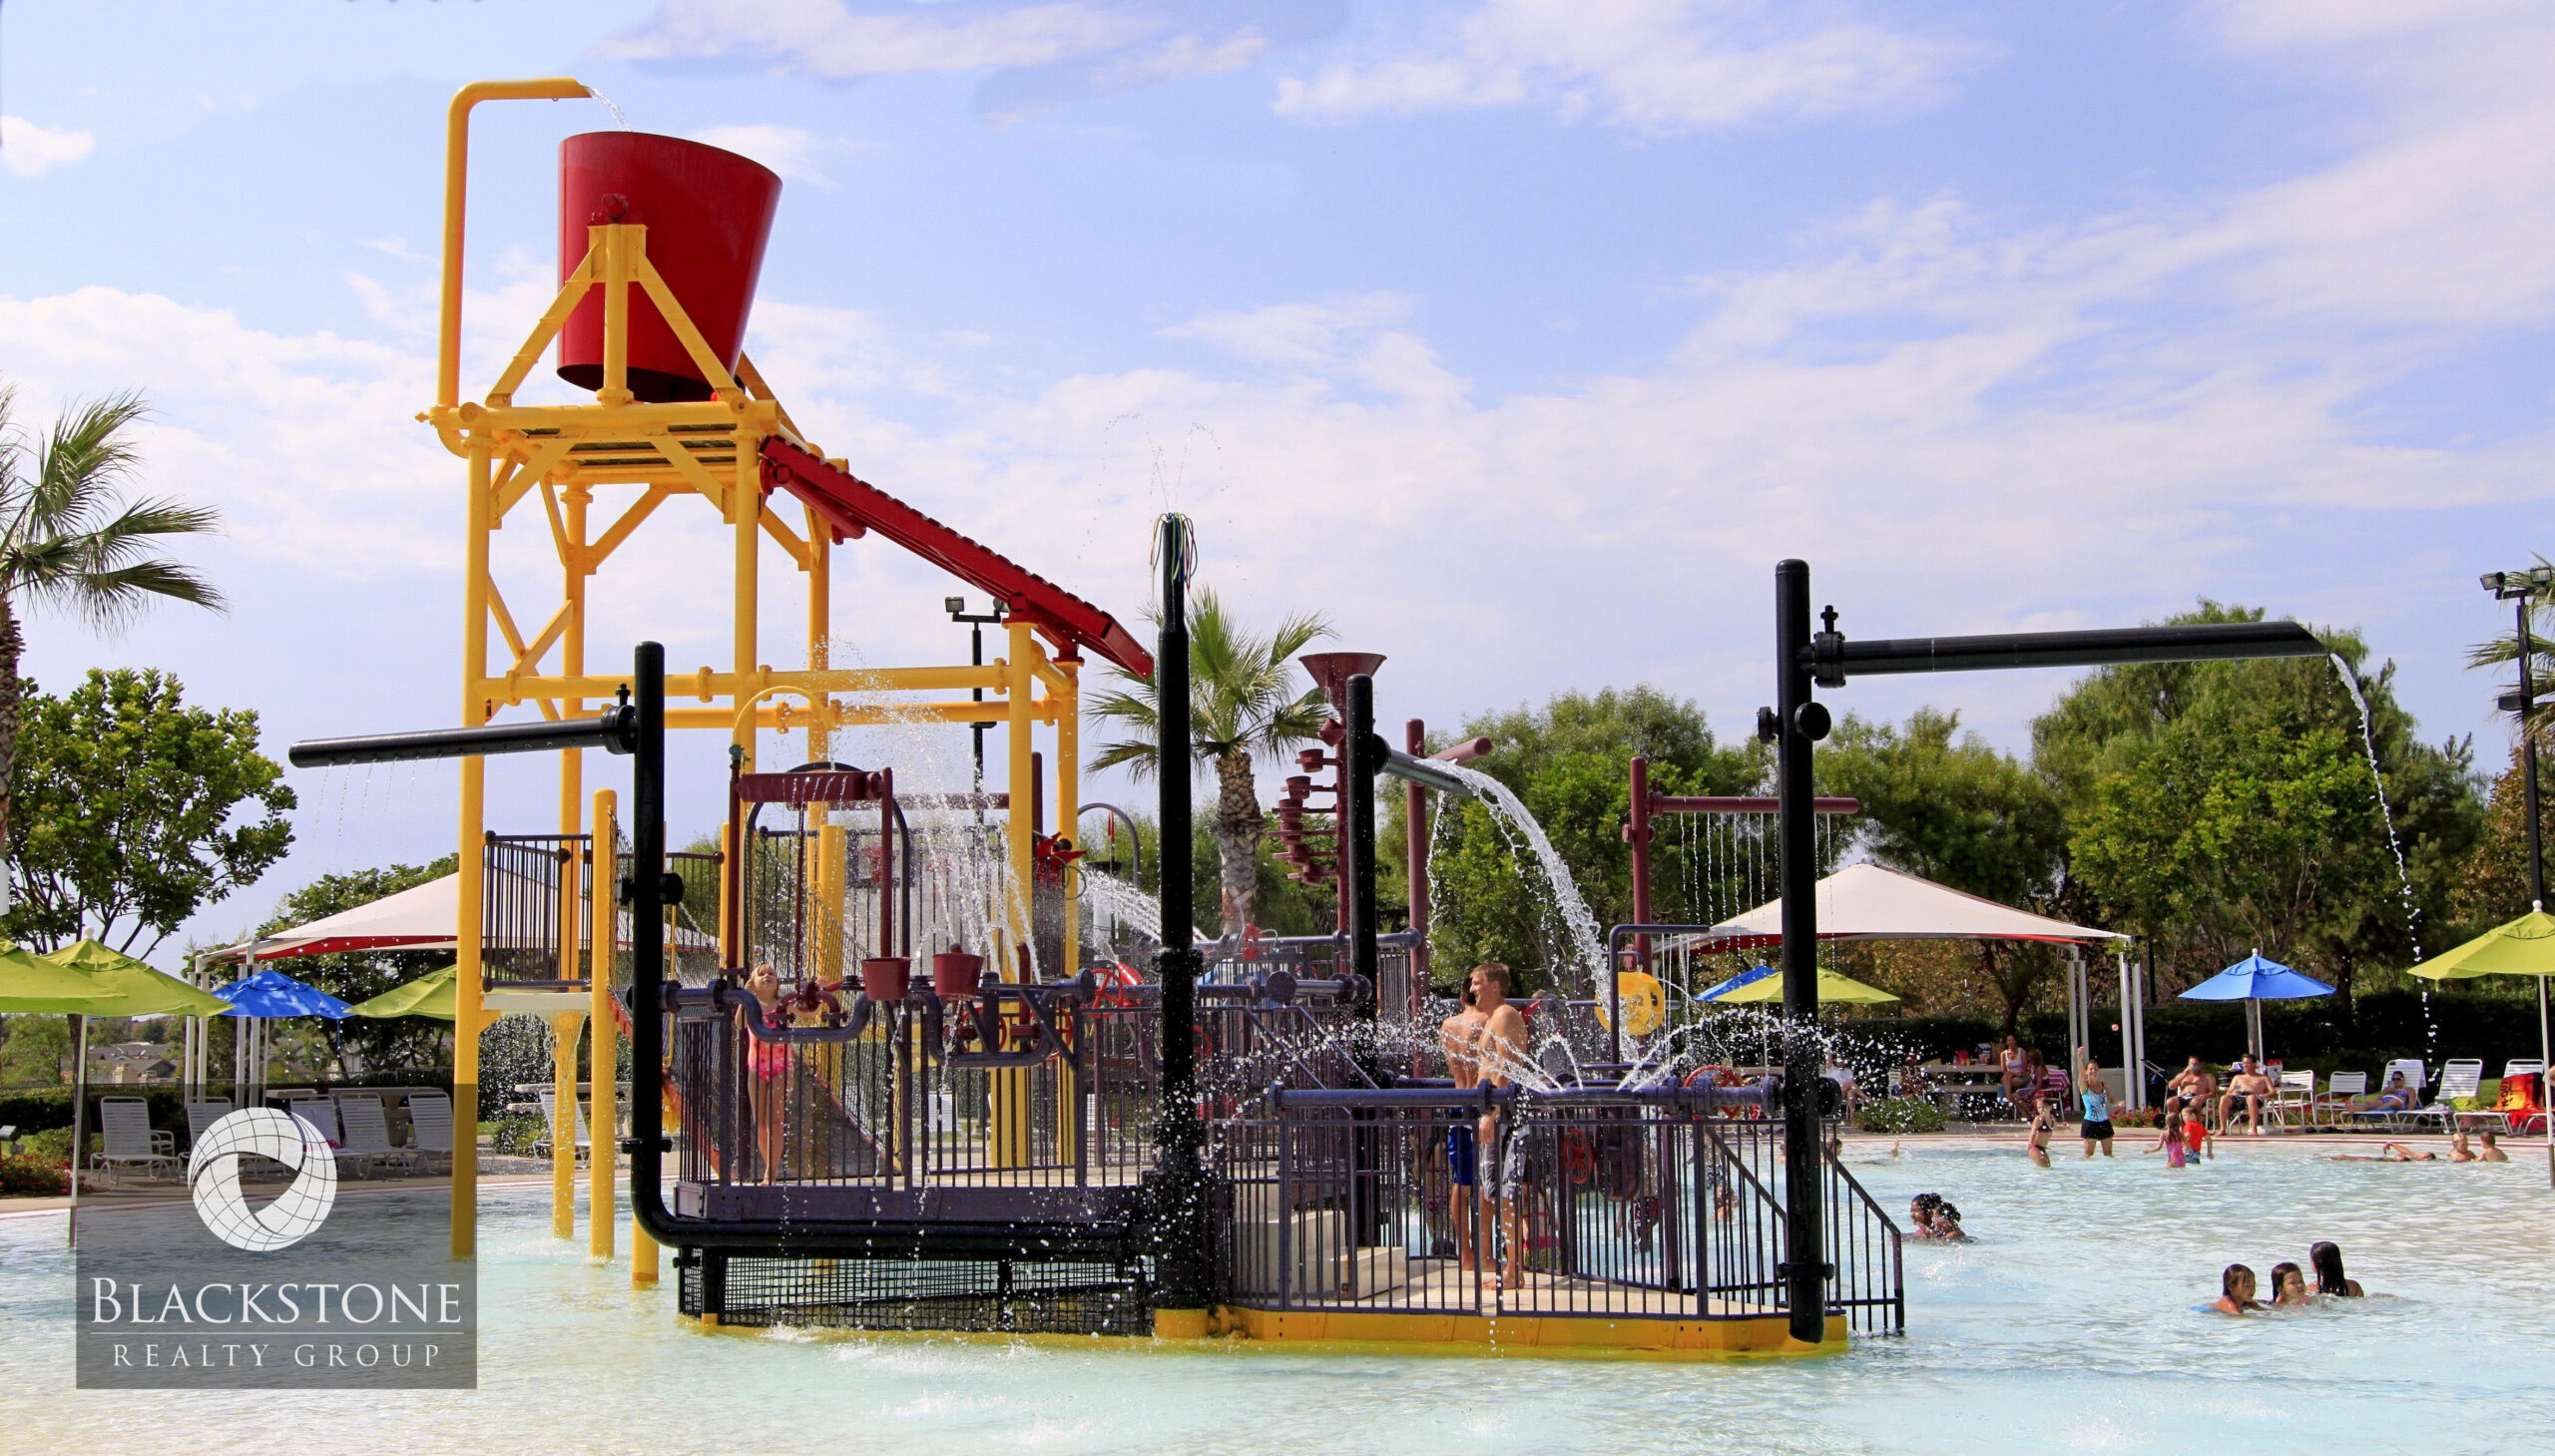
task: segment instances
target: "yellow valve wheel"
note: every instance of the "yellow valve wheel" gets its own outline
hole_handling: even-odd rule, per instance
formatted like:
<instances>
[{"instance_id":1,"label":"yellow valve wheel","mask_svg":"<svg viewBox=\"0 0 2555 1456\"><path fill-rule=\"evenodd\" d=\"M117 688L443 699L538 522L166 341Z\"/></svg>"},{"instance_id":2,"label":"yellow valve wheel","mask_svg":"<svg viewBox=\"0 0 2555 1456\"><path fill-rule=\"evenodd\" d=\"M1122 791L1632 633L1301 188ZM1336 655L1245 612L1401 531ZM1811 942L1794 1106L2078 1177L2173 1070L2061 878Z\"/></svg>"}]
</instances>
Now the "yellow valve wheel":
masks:
<instances>
[{"instance_id":1,"label":"yellow valve wheel","mask_svg":"<svg viewBox=\"0 0 2555 1456\"><path fill-rule=\"evenodd\" d=\"M1655 977L1643 971L1623 971L1618 973L1618 995L1623 1011L1625 1034L1638 1037L1651 1034L1663 1027L1666 1017L1665 990ZM1601 999L1595 1009L1601 1024L1612 1030L1611 1006Z\"/></svg>"}]
</instances>

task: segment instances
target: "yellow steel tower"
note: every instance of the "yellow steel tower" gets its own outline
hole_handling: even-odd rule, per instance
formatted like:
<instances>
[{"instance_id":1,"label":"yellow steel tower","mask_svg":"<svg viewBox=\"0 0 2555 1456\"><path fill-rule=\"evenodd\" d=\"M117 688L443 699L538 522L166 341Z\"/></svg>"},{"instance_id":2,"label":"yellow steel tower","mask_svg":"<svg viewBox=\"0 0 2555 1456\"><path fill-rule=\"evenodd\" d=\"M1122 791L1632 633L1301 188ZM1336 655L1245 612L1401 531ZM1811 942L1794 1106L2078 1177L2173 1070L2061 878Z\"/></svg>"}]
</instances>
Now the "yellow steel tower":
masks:
<instances>
[{"instance_id":1,"label":"yellow steel tower","mask_svg":"<svg viewBox=\"0 0 2555 1456\"><path fill-rule=\"evenodd\" d=\"M650 258L645 224L606 222L587 228L585 254L498 378L477 401L460 398L459 351L468 124L480 101L588 97L582 83L561 79L475 83L456 94L449 111L436 404L419 416L467 466L460 723L474 727L524 707L554 721L596 715L628 684L624 674L588 672L588 586L661 506L714 509L731 533L733 604L730 664L669 675L668 727L726 730L752 765L758 728L804 725L813 758L824 758L831 729L860 723L931 721L1004 727L1012 797L1006 845L1013 887L1012 936L1025 939L1035 831L1023 793L1033 781L1032 728L1053 725L1056 824L1069 835L1077 813L1078 675L1086 648L1114 664L1149 674L1151 660L1109 616L859 480L804 439L749 358L721 359ZM1009 614L1004 656L983 665L843 671L828 666L831 548L873 532L1004 601ZM575 1050L586 1021L594 1031L596 1247L609 1252L613 1027L602 987L488 992L482 973L484 767L466 757L460 771L456 1084L477 1087L479 1033L503 1010L549 1014L558 1036L562 1107L573 1106ZM582 301L601 292L604 363L590 404L521 406L514 396ZM757 662L760 555L769 541L805 579L806 665L782 670ZM693 402L643 403L632 390L629 346L637 297L670 325L711 397ZM511 599L490 572L491 534L533 506L557 550L556 606L543 615L518 614L518 605L547 600L547 586L518 583ZM459 1109L464 1138L454 1161L451 1247L456 1258L473 1253L476 1198L470 1108ZM598 964L608 965L614 922L609 904L610 795L598 794L592 844L600 860L591 919ZM559 833L586 832L580 752L560 755ZM946 701L880 707L837 700L833 694L947 693ZM561 1234L569 1233L569 1166L561 1165L556 1213ZM566 933L560 981L580 981L573 931ZM1068 895L1063 974L1072 975L1077 938ZM571 874L559 923L572 924L577 911ZM796 503L796 525L773 508L780 493ZM1013 975L1017 959L1005 945L992 963ZM555 1156L574 1162L572 1140L553 1138Z\"/></svg>"}]
</instances>

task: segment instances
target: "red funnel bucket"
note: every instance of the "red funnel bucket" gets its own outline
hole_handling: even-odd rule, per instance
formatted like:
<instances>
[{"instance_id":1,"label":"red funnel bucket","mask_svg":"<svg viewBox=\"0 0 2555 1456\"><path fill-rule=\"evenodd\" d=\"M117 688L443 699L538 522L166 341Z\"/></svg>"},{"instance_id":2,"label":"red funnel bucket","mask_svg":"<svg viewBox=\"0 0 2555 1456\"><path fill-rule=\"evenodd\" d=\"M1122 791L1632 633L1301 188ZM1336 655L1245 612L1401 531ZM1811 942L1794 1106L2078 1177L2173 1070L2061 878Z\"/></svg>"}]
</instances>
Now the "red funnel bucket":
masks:
<instances>
[{"instance_id":1,"label":"red funnel bucket","mask_svg":"<svg viewBox=\"0 0 2555 1456\"><path fill-rule=\"evenodd\" d=\"M777 176L745 157L697 143L653 134L617 131L576 135L561 143L560 274L563 281L588 250L590 224L621 221L646 226L648 257L723 365L735 369L780 190ZM639 401L654 403L707 400L712 388L651 299L634 286L630 300L627 383ZM604 297L599 289L586 295L561 330L559 376L583 388L600 389L604 376Z\"/></svg>"}]
</instances>

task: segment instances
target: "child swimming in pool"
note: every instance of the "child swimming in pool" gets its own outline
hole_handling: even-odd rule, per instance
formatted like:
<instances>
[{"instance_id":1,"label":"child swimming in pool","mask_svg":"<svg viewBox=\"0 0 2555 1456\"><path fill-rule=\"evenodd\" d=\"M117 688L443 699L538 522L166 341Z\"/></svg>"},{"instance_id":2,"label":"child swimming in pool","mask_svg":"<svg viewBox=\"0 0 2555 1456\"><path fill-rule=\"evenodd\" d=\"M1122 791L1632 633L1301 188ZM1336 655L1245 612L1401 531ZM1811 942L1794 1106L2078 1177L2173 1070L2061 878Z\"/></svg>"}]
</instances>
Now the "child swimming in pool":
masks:
<instances>
[{"instance_id":1,"label":"child swimming in pool","mask_svg":"<svg viewBox=\"0 0 2555 1456\"><path fill-rule=\"evenodd\" d=\"M2206 1307L2217 1312L2232 1314L2242 1314L2265 1307L2257 1298L2257 1276L2249 1266L2239 1263L2228 1265L2222 1274L2222 1295Z\"/></svg>"},{"instance_id":2,"label":"child swimming in pool","mask_svg":"<svg viewBox=\"0 0 2555 1456\"><path fill-rule=\"evenodd\" d=\"M2315 1298L2306 1285L2300 1265L2292 1261L2285 1261L2275 1265L2270 1274L2274 1293L2273 1305L2279 1307L2296 1307L2311 1304Z\"/></svg>"},{"instance_id":3,"label":"child swimming in pool","mask_svg":"<svg viewBox=\"0 0 2555 1456\"><path fill-rule=\"evenodd\" d=\"M2050 1110L2046 1103L2036 1105L2026 1150L2028 1158L2037 1166L2045 1169L2052 1166L2048 1149L2054 1126Z\"/></svg>"}]
</instances>

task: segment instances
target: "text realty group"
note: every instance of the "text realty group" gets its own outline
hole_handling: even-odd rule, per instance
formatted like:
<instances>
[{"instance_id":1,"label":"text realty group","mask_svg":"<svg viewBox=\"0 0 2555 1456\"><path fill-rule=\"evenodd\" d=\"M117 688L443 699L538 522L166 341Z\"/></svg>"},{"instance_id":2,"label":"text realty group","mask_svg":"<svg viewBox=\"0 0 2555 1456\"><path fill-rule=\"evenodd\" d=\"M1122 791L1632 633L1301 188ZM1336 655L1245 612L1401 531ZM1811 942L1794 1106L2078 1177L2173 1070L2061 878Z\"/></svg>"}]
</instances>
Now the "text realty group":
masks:
<instances>
[{"instance_id":1,"label":"text realty group","mask_svg":"<svg viewBox=\"0 0 2555 1456\"><path fill-rule=\"evenodd\" d=\"M114 1343L114 1368L282 1368L285 1362L301 1368L434 1367L442 1347L413 1338L443 1329L460 1331L466 1323L462 1284L421 1281L413 1285L355 1282L202 1283L192 1289L172 1282L155 1298L140 1284L95 1277L87 1323L92 1335L158 1326L162 1337ZM343 1340L381 1326L409 1338L387 1341L359 1338L339 1342L209 1341L202 1337L206 1326L314 1326Z\"/></svg>"}]
</instances>

